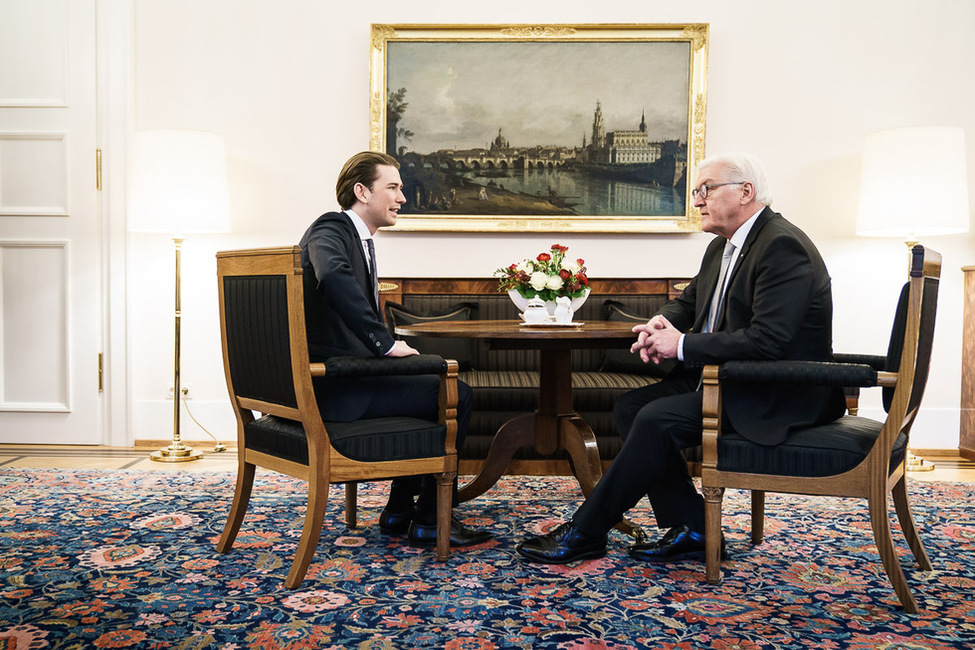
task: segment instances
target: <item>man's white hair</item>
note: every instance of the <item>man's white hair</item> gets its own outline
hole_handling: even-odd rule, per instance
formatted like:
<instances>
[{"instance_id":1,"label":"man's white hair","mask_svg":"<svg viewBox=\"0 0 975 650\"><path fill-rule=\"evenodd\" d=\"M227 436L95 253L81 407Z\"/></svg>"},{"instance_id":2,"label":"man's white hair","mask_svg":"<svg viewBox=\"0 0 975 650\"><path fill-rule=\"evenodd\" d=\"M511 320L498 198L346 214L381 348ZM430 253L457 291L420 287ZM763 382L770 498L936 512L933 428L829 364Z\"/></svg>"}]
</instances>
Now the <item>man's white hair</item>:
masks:
<instances>
[{"instance_id":1,"label":"man's white hair","mask_svg":"<svg viewBox=\"0 0 975 650\"><path fill-rule=\"evenodd\" d=\"M710 156L701 161L698 165L698 169L708 166L721 166L727 171L729 175L726 181L735 181L749 182L754 186L756 202L769 206L772 206L772 197L763 164L756 156L746 153L730 153Z\"/></svg>"}]
</instances>

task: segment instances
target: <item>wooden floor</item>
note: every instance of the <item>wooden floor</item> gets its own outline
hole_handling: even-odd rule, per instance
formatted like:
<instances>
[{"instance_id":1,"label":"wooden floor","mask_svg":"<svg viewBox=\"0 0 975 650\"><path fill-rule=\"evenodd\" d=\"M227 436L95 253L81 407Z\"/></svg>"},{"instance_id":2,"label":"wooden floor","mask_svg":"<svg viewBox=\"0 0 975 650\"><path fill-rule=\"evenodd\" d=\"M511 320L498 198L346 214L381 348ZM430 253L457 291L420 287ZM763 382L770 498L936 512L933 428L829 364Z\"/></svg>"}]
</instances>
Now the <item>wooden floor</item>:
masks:
<instances>
[{"instance_id":1,"label":"wooden floor","mask_svg":"<svg viewBox=\"0 0 975 650\"><path fill-rule=\"evenodd\" d=\"M140 446L123 448L98 446L26 445L0 444L0 468L39 468L76 469L80 468L121 469L179 472L209 472L224 471L235 472L237 468L236 448L228 448L224 451L215 452L213 443L193 442L186 444L201 452L203 457L193 461L177 463L156 462L150 459L149 454L159 448L154 446ZM911 479L933 481L975 482L975 462L961 458L957 453L951 450L923 450L921 454L927 462L936 466L933 471L909 473Z\"/></svg>"}]
</instances>

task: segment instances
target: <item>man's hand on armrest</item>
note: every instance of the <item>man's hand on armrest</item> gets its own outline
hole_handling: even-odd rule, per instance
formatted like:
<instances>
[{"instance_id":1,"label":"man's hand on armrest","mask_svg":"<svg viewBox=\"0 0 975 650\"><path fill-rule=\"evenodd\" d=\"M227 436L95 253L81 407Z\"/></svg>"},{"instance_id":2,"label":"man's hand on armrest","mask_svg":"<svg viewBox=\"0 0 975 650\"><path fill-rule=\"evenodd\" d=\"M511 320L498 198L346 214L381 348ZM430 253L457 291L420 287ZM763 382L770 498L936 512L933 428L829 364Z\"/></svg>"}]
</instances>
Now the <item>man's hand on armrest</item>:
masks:
<instances>
[{"instance_id":1,"label":"man's hand on armrest","mask_svg":"<svg viewBox=\"0 0 975 650\"><path fill-rule=\"evenodd\" d=\"M417 349L410 347L404 340L397 340L394 345L386 354L387 357L402 357L416 355L420 354Z\"/></svg>"}]
</instances>

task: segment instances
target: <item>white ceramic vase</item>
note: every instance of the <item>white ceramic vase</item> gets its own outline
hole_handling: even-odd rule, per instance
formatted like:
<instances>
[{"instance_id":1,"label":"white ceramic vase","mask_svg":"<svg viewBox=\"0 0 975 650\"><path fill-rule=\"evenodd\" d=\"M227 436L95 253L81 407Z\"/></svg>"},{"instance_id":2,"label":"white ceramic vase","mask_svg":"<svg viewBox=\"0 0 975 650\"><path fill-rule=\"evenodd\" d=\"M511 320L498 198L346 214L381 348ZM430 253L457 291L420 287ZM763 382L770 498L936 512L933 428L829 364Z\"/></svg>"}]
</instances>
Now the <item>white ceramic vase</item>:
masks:
<instances>
[{"instance_id":1,"label":"white ceramic vase","mask_svg":"<svg viewBox=\"0 0 975 650\"><path fill-rule=\"evenodd\" d=\"M529 299L522 297L520 293L513 289L508 291L509 297L521 313L527 308ZM577 312L580 307L584 304L590 292L590 288L586 288L585 292L582 296L571 299L571 307L573 314ZM556 305L555 301L545 301L545 306L547 311L550 316L554 317Z\"/></svg>"}]
</instances>

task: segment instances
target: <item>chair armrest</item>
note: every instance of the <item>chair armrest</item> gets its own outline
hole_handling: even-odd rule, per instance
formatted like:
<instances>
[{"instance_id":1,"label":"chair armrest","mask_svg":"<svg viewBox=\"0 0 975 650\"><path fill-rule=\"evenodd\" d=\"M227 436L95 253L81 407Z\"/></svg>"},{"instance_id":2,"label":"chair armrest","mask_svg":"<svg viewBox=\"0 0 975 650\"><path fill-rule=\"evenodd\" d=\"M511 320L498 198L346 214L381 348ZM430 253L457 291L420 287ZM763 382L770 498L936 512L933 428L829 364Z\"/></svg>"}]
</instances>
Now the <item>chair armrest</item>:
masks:
<instances>
[{"instance_id":1,"label":"chair armrest","mask_svg":"<svg viewBox=\"0 0 975 650\"><path fill-rule=\"evenodd\" d=\"M788 361L730 361L721 365L717 375L720 380L794 383L846 387L853 386L870 387L878 385L878 373L872 366L864 364L786 360Z\"/></svg>"},{"instance_id":2,"label":"chair armrest","mask_svg":"<svg viewBox=\"0 0 975 650\"><path fill-rule=\"evenodd\" d=\"M843 353L834 353L834 360L839 363L850 364L866 364L878 371L884 371L886 364L886 357L881 355L853 354Z\"/></svg>"},{"instance_id":3,"label":"chair armrest","mask_svg":"<svg viewBox=\"0 0 975 650\"><path fill-rule=\"evenodd\" d=\"M421 354L404 357L393 357L375 358L346 356L329 358L324 362L325 376L332 377L368 377L406 375L443 374L447 372L449 363L456 365L456 361L447 361L436 355L425 355Z\"/></svg>"}]
</instances>

